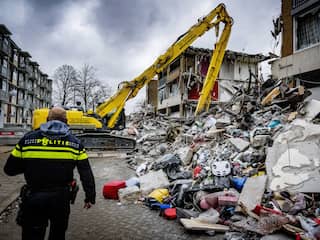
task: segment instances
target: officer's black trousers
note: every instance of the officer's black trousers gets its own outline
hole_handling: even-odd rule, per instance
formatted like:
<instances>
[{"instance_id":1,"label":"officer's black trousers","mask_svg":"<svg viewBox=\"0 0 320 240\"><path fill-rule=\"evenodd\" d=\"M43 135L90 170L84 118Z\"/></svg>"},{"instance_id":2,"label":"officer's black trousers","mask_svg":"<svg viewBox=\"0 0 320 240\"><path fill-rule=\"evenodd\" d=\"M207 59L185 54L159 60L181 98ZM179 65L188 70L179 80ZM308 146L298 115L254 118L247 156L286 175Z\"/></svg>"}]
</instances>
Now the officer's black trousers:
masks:
<instances>
[{"instance_id":1,"label":"officer's black trousers","mask_svg":"<svg viewBox=\"0 0 320 240\"><path fill-rule=\"evenodd\" d=\"M43 240L45 236L46 228L48 226L48 222L50 222L49 240L64 240L66 231L68 226L68 220L70 211L69 198L69 194L67 189L61 189L63 190L51 191L41 191L33 192L25 199L24 204L22 218L22 240Z\"/></svg>"}]
</instances>

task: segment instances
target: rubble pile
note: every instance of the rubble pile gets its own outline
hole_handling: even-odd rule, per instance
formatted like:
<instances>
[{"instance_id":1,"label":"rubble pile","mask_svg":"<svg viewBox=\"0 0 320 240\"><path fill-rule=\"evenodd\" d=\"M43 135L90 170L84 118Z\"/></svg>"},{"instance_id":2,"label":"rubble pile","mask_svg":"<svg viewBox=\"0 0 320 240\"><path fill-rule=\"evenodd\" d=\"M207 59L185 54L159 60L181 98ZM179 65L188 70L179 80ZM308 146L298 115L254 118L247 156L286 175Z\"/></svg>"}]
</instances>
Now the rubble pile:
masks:
<instances>
[{"instance_id":1,"label":"rubble pile","mask_svg":"<svg viewBox=\"0 0 320 240\"><path fill-rule=\"evenodd\" d=\"M278 231L285 232L299 239L320 239L320 173L320 129L318 124L320 109L320 101L308 100L310 92L301 86L296 87L288 86L282 82L268 80L258 89L239 89L230 102L213 106L209 111L196 118L171 118L160 115L156 116L151 112L140 112L132 114L129 119L130 123L124 134L136 137L138 147L136 152L129 157L128 166L136 171L137 176L127 181L126 187L119 190L120 199L122 203L136 202L139 198L152 209L159 210L161 215L168 219L178 219L187 230L204 231L211 235L217 232L225 232L225 239L260 239L262 235L267 235Z\"/></svg>"}]
</instances>

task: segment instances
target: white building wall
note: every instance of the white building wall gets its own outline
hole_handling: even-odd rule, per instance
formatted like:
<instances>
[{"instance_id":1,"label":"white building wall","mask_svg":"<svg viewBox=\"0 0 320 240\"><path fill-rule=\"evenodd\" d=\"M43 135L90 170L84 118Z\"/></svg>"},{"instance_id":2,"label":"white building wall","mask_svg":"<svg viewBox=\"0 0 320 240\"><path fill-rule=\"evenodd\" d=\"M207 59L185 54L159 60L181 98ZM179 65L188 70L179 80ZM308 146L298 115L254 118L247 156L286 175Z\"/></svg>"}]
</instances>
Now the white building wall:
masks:
<instances>
[{"instance_id":1,"label":"white building wall","mask_svg":"<svg viewBox=\"0 0 320 240\"><path fill-rule=\"evenodd\" d=\"M236 77L233 79L241 81L247 81L247 80L250 76L249 70L250 68L252 72L255 73L255 68L256 68L254 64L245 63L237 62L236 61L234 69L235 73L234 76Z\"/></svg>"},{"instance_id":2,"label":"white building wall","mask_svg":"<svg viewBox=\"0 0 320 240\"><path fill-rule=\"evenodd\" d=\"M158 109L163 109L163 108L175 106L180 104L181 102L181 97L180 95L176 95L176 96L169 97L168 99L164 99L161 104L158 101Z\"/></svg>"},{"instance_id":3,"label":"white building wall","mask_svg":"<svg viewBox=\"0 0 320 240\"><path fill-rule=\"evenodd\" d=\"M243 82L247 82L250 76L249 69L250 69L255 75L257 70L258 64L242 63L244 62L237 61L233 62L229 61L224 61L221 67L221 68L218 80L219 82L219 96L218 100L221 102L226 102L230 101L233 95L233 93L225 89L227 88L231 90L233 85L241 85L245 83Z\"/></svg>"},{"instance_id":4,"label":"white building wall","mask_svg":"<svg viewBox=\"0 0 320 240\"><path fill-rule=\"evenodd\" d=\"M229 80L234 79L234 66L232 62L230 61L226 61L224 60L221 66L219 74L218 79Z\"/></svg>"},{"instance_id":5,"label":"white building wall","mask_svg":"<svg viewBox=\"0 0 320 240\"><path fill-rule=\"evenodd\" d=\"M292 55L282 58L271 63L271 69L273 77L276 78L281 79L308 72L320 69L320 43L318 45L296 52Z\"/></svg>"}]
</instances>

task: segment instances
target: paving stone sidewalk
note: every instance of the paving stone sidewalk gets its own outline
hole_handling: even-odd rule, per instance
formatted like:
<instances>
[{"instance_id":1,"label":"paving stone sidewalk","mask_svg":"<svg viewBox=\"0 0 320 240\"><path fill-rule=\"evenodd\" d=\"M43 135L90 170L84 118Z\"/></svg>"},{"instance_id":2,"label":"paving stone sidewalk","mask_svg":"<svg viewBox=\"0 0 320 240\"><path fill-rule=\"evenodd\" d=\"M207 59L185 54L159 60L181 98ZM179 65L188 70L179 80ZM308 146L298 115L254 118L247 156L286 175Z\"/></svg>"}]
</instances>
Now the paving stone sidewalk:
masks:
<instances>
[{"instance_id":1,"label":"paving stone sidewalk","mask_svg":"<svg viewBox=\"0 0 320 240\"><path fill-rule=\"evenodd\" d=\"M13 146L0 146L0 213L15 199L16 199L19 193L21 187L24 183L25 182L23 176L11 177L7 176L3 171L3 168Z\"/></svg>"}]
</instances>

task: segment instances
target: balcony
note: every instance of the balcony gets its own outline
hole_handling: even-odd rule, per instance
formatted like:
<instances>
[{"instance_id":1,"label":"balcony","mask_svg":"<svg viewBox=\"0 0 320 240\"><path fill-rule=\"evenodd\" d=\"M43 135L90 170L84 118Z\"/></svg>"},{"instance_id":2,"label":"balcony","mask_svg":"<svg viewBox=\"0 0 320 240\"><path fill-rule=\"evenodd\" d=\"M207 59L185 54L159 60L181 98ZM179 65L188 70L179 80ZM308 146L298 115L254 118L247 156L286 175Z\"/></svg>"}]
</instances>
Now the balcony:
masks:
<instances>
[{"instance_id":1,"label":"balcony","mask_svg":"<svg viewBox=\"0 0 320 240\"><path fill-rule=\"evenodd\" d=\"M27 72L26 65L24 62L20 62L18 66L18 71L23 72Z\"/></svg>"},{"instance_id":2,"label":"balcony","mask_svg":"<svg viewBox=\"0 0 320 240\"><path fill-rule=\"evenodd\" d=\"M175 69L169 73L169 75L167 77L167 83L172 81L176 79L180 76L180 70L181 69L177 68Z\"/></svg>"},{"instance_id":3,"label":"balcony","mask_svg":"<svg viewBox=\"0 0 320 240\"><path fill-rule=\"evenodd\" d=\"M19 66L18 61L19 60L14 59L12 62L14 66L18 67Z\"/></svg>"},{"instance_id":4,"label":"balcony","mask_svg":"<svg viewBox=\"0 0 320 240\"><path fill-rule=\"evenodd\" d=\"M8 102L9 100L9 93L5 91L1 90L0 91L0 99L1 101L5 101Z\"/></svg>"},{"instance_id":5,"label":"balcony","mask_svg":"<svg viewBox=\"0 0 320 240\"><path fill-rule=\"evenodd\" d=\"M5 55L8 56L10 51L9 44L7 40L2 40L4 39L0 40L0 52Z\"/></svg>"},{"instance_id":6,"label":"balcony","mask_svg":"<svg viewBox=\"0 0 320 240\"><path fill-rule=\"evenodd\" d=\"M271 63L271 70L273 77L277 78L282 79L293 76L300 76L305 73L319 71L319 63L320 47L320 43L318 45L298 51L293 54L283 58L276 60Z\"/></svg>"},{"instance_id":7,"label":"balcony","mask_svg":"<svg viewBox=\"0 0 320 240\"><path fill-rule=\"evenodd\" d=\"M31 66L27 65L26 68L27 73L30 75L33 73L33 70Z\"/></svg>"},{"instance_id":8,"label":"balcony","mask_svg":"<svg viewBox=\"0 0 320 240\"><path fill-rule=\"evenodd\" d=\"M2 77L8 78L8 69L3 67L0 68L0 73Z\"/></svg>"},{"instance_id":9,"label":"balcony","mask_svg":"<svg viewBox=\"0 0 320 240\"><path fill-rule=\"evenodd\" d=\"M36 80L36 76L34 72L32 71L27 73L29 74L29 79L31 79Z\"/></svg>"},{"instance_id":10,"label":"balcony","mask_svg":"<svg viewBox=\"0 0 320 240\"><path fill-rule=\"evenodd\" d=\"M29 106L29 108L33 110L34 108L35 110L36 106L34 103L30 103Z\"/></svg>"},{"instance_id":11,"label":"balcony","mask_svg":"<svg viewBox=\"0 0 320 240\"><path fill-rule=\"evenodd\" d=\"M26 107L26 101L23 99L21 99L17 101L17 105L21 107Z\"/></svg>"},{"instance_id":12,"label":"balcony","mask_svg":"<svg viewBox=\"0 0 320 240\"><path fill-rule=\"evenodd\" d=\"M31 87L33 86L31 86L27 84L26 83L26 88L25 88L29 94L34 94L34 89Z\"/></svg>"},{"instance_id":13,"label":"balcony","mask_svg":"<svg viewBox=\"0 0 320 240\"><path fill-rule=\"evenodd\" d=\"M21 68L25 68L26 67L26 63L23 61L19 61L19 67Z\"/></svg>"},{"instance_id":14,"label":"balcony","mask_svg":"<svg viewBox=\"0 0 320 240\"><path fill-rule=\"evenodd\" d=\"M294 15L310 7L314 4L319 3L319 1L317 0L292 0L292 9L291 14Z\"/></svg>"},{"instance_id":15,"label":"balcony","mask_svg":"<svg viewBox=\"0 0 320 240\"><path fill-rule=\"evenodd\" d=\"M166 77L162 77L159 81L158 89L159 88L160 88L166 84L167 78Z\"/></svg>"},{"instance_id":16,"label":"balcony","mask_svg":"<svg viewBox=\"0 0 320 240\"><path fill-rule=\"evenodd\" d=\"M40 87L42 88L46 88L47 87L46 82L47 81L42 79L40 82Z\"/></svg>"},{"instance_id":17,"label":"balcony","mask_svg":"<svg viewBox=\"0 0 320 240\"><path fill-rule=\"evenodd\" d=\"M18 81L17 86L17 87L21 89L25 89L26 87L26 83L23 81Z\"/></svg>"},{"instance_id":18,"label":"balcony","mask_svg":"<svg viewBox=\"0 0 320 240\"><path fill-rule=\"evenodd\" d=\"M310 0L293 0L292 3L292 9L294 9L301 6Z\"/></svg>"}]
</instances>

